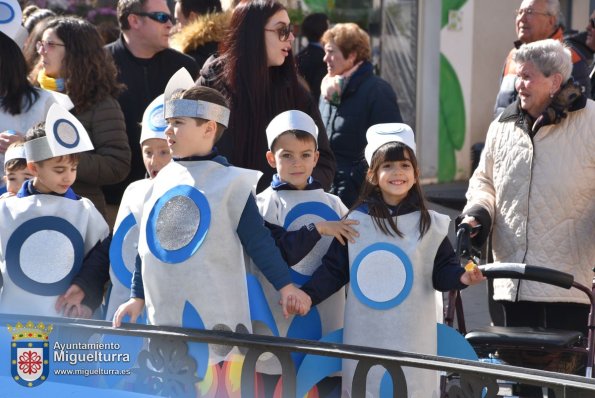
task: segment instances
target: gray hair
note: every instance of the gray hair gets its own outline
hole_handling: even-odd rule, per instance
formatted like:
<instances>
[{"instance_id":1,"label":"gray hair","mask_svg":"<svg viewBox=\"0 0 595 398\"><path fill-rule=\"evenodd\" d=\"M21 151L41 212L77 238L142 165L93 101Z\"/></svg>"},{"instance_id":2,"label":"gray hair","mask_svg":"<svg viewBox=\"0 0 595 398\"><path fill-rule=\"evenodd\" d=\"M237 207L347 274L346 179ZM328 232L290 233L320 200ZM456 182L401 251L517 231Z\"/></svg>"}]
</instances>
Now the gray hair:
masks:
<instances>
[{"instance_id":1,"label":"gray hair","mask_svg":"<svg viewBox=\"0 0 595 398\"><path fill-rule=\"evenodd\" d=\"M560 73L563 78L563 82L567 82L571 75L573 64L570 50L558 40L550 39L546 39L530 43L524 44L515 52L513 59L517 64L522 64L528 62L533 63L541 72L544 76L548 77L556 73Z\"/></svg>"},{"instance_id":2,"label":"gray hair","mask_svg":"<svg viewBox=\"0 0 595 398\"><path fill-rule=\"evenodd\" d=\"M560 20L560 4L559 0L545 0L545 3L547 10L548 13L556 18L556 20L555 24L558 25Z\"/></svg>"}]
</instances>

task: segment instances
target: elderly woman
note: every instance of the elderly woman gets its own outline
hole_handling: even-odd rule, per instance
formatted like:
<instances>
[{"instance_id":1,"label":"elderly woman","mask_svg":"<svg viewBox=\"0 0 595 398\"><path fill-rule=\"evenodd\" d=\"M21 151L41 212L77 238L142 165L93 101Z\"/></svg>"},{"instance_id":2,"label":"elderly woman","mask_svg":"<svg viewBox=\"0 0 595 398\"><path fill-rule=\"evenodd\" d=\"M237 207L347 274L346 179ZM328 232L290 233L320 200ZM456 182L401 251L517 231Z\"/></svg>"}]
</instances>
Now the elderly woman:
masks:
<instances>
[{"instance_id":1,"label":"elderly woman","mask_svg":"<svg viewBox=\"0 0 595 398\"><path fill-rule=\"evenodd\" d=\"M516 86L519 96L490 126L479 165L469 182L466 205L463 211L463 221L475 226L481 225L479 233L474 236L475 244L482 245L491 229L494 261L523 263L554 268L574 275L575 281L590 287L594 276L592 269L595 256L595 103L585 97L571 78L572 63L570 53L559 41L550 39L522 45L515 55L515 61L518 65ZM576 289L567 290L534 282L505 279L494 280L494 299L503 302L507 326L545 326L553 328L585 331L589 309L587 297Z\"/></svg>"},{"instance_id":2,"label":"elderly woman","mask_svg":"<svg viewBox=\"0 0 595 398\"><path fill-rule=\"evenodd\" d=\"M331 192L340 197L347 207L351 207L358 197L367 167L364 157L364 149L366 145L366 131L370 126L381 123L402 122L402 120L395 93L390 84L373 74L373 66L370 62L371 52L369 35L354 23L344 23L336 25L325 32L321 40L324 48L328 74L323 78L321 89L320 111L325 124L331 147L337 162L337 169Z\"/></svg>"}]
</instances>

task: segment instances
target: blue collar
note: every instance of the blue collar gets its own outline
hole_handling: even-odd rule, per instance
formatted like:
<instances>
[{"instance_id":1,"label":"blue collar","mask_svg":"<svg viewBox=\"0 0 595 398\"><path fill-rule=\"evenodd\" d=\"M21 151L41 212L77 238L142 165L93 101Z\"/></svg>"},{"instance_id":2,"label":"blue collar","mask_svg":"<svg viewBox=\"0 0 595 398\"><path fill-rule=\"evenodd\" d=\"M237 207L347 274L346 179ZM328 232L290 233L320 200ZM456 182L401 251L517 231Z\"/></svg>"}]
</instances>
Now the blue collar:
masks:
<instances>
[{"instance_id":1,"label":"blue collar","mask_svg":"<svg viewBox=\"0 0 595 398\"><path fill-rule=\"evenodd\" d=\"M205 161L210 160L218 163L224 166L231 166L227 159L223 156L219 155L217 148L213 147L212 151L208 154L203 156L192 156L181 158L173 158L174 162L187 161Z\"/></svg>"},{"instance_id":2,"label":"blue collar","mask_svg":"<svg viewBox=\"0 0 595 398\"><path fill-rule=\"evenodd\" d=\"M278 174L274 174L272 180L271 184L271 188L276 191L287 190L298 190L294 186L288 183L281 180ZM312 176L310 176L307 181L307 186L302 190L311 190L322 189L322 185L318 181L314 180Z\"/></svg>"},{"instance_id":3,"label":"blue collar","mask_svg":"<svg viewBox=\"0 0 595 398\"><path fill-rule=\"evenodd\" d=\"M44 194L35 189L33 185L33 179L25 181L25 182L17 193L17 198L21 198L40 194ZM73 200L80 200L81 198L80 196L76 195L72 189L68 187L68 190L63 194L59 194L54 192L46 193L49 195L62 197Z\"/></svg>"}]
</instances>

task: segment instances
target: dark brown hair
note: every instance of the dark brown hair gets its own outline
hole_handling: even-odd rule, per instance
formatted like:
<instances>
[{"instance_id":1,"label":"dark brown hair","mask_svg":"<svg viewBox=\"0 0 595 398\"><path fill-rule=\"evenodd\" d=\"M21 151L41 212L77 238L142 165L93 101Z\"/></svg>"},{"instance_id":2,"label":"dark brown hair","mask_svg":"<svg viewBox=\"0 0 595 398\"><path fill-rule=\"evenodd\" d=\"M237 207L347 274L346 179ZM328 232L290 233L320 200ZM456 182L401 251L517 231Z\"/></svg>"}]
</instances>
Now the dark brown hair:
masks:
<instances>
[{"instance_id":1,"label":"dark brown hair","mask_svg":"<svg viewBox=\"0 0 595 398\"><path fill-rule=\"evenodd\" d=\"M265 133L266 127L273 117L286 110L297 109L307 112L308 95L305 89L298 81L294 57L290 52L281 66L268 66L264 29L269 19L276 13L286 9L282 4L274 0L255 0L241 3L234 9L227 38L222 42L221 49L223 70L219 78L229 95L231 113L229 129L233 131L232 140L234 149L230 161L243 167L259 169L263 161L262 148L268 147Z\"/></svg>"},{"instance_id":2,"label":"dark brown hair","mask_svg":"<svg viewBox=\"0 0 595 398\"><path fill-rule=\"evenodd\" d=\"M102 39L95 26L79 17L61 17L51 20L46 29L53 29L58 37L65 43L65 53L62 63L62 76L65 81L65 91L74 104L77 114L110 96L117 97L123 86L117 82L117 70L113 60L104 48Z\"/></svg>"},{"instance_id":3,"label":"dark brown hair","mask_svg":"<svg viewBox=\"0 0 595 398\"><path fill-rule=\"evenodd\" d=\"M128 20L128 16L131 14L142 12L144 11L144 6L147 0L119 0L117 4L117 16L119 24L121 30L129 30L130 26Z\"/></svg>"},{"instance_id":4,"label":"dark brown hair","mask_svg":"<svg viewBox=\"0 0 595 398\"><path fill-rule=\"evenodd\" d=\"M276 137L271 144L270 151L274 152L277 141L278 138L284 135L290 134L294 135L297 140L301 142L310 142L314 144L315 151L317 148L317 141L312 134L302 130L287 130Z\"/></svg>"},{"instance_id":5,"label":"dark brown hair","mask_svg":"<svg viewBox=\"0 0 595 398\"><path fill-rule=\"evenodd\" d=\"M372 157L371 164L367 174L359 197L351 211L362 204L368 205L369 212L378 228L387 235L394 236L393 232L400 237L404 237L396 223L396 219L392 216L389 208L383 199L377 180L378 171L383 163L388 162L410 160L414 169L415 182L404 200L411 202L417 207L421 214L419 224L420 239L429 230L431 223L431 219L419 181L419 172L417 160L415 155L411 148L400 142L391 142L382 146L375 151Z\"/></svg>"}]
</instances>

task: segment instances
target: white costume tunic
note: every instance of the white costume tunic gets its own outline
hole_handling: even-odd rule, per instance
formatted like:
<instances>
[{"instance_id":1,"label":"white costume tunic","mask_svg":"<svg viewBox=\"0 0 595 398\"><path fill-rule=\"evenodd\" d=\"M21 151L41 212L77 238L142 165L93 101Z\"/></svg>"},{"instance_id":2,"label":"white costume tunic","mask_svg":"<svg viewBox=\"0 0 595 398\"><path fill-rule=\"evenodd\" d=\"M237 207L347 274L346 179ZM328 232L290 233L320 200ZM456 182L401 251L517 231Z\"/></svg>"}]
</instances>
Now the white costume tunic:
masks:
<instances>
[{"instance_id":1,"label":"white costume tunic","mask_svg":"<svg viewBox=\"0 0 595 398\"><path fill-rule=\"evenodd\" d=\"M245 205L260 175L257 171L225 166L216 161L200 161L181 161L168 164L155 178L142 212L139 241L139 253L142 263L142 272L148 320L149 324L251 332L244 255L244 250L236 232ZM221 361L230 351L210 346L209 363Z\"/></svg>"},{"instance_id":2,"label":"white costume tunic","mask_svg":"<svg viewBox=\"0 0 595 398\"><path fill-rule=\"evenodd\" d=\"M124 192L115 222L113 238L110 247L110 278L112 283L106 315L106 320L112 320L114 314L118 307L130 298L130 288L133 274L138 256L139 223L145 196L152 183L152 179L143 179L131 183Z\"/></svg>"},{"instance_id":3,"label":"white costume tunic","mask_svg":"<svg viewBox=\"0 0 595 398\"><path fill-rule=\"evenodd\" d=\"M345 312L344 343L349 344L436 355L436 326L437 320L435 291L432 284L432 275L435 256L440 245L447 233L450 221L449 217L431 211L431 227L421 240L419 240L419 211L397 217L397 224L404 237L389 237L376 228L371 217L356 210L349 217L360 222L357 227L361 237L353 244L349 243L350 283ZM439 379L437 372L404 367L409 398L429 398L438 396L437 392ZM386 369L373 366L367 377L366 397L379 397L381 381ZM349 396L356 362L349 360L343 360L343 394Z\"/></svg>"},{"instance_id":4,"label":"white costume tunic","mask_svg":"<svg viewBox=\"0 0 595 398\"><path fill-rule=\"evenodd\" d=\"M270 187L257 196L257 205L265 221L282 227L288 231L295 231L308 224L323 221L337 221L347 213L347 209L337 196L326 193L321 189L311 190L275 190ZM253 265L252 270L257 277L263 289L268 305L272 313L278 331L278 335L282 337L317 339L343 327L343 316L345 305L345 289L342 288L322 303L312 309L307 318L290 316L288 320L284 318L282 308L278 305L280 297L277 291L257 268ZM321 263L321 259L327 251L333 238L329 236L322 236L313 249L297 264L291 267L292 282L299 286L305 283ZM271 374L281 374L280 363L276 360L267 360L264 354L256 369L260 372ZM254 323L254 333L270 335L274 333L262 323ZM293 319L303 322L296 330L291 328Z\"/></svg>"},{"instance_id":5,"label":"white costume tunic","mask_svg":"<svg viewBox=\"0 0 595 398\"><path fill-rule=\"evenodd\" d=\"M107 224L90 200L84 198L76 200L54 195L38 194L20 198L15 196L0 201L0 219L2 223L0 230L0 264L4 284L0 301L0 312L47 316L57 316L54 306L57 298L67 290L74 276L79 272L83 259L96 244L108 236L109 229Z\"/></svg>"}]
</instances>

